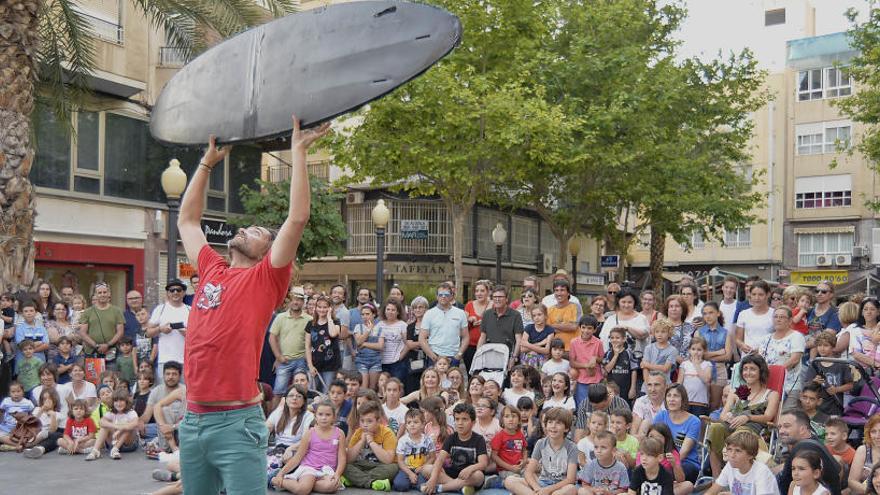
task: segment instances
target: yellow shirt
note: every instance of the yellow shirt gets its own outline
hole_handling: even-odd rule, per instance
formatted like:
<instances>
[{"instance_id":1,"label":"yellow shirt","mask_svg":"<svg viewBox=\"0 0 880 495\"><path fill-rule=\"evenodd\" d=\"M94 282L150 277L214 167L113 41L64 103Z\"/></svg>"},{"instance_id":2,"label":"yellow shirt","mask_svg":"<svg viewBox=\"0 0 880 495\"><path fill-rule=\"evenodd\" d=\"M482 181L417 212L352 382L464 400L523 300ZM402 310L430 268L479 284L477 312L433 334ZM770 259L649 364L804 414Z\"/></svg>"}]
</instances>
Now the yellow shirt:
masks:
<instances>
[{"instance_id":1,"label":"yellow shirt","mask_svg":"<svg viewBox=\"0 0 880 495\"><path fill-rule=\"evenodd\" d=\"M548 316L547 325L555 327L560 323L570 323L577 324L577 304L571 303L562 308L555 306L548 308ZM563 340L567 352L570 348L570 342L578 333L577 331L569 332L560 331L557 327L556 332L556 336Z\"/></svg>"},{"instance_id":2,"label":"yellow shirt","mask_svg":"<svg viewBox=\"0 0 880 495\"><path fill-rule=\"evenodd\" d=\"M377 432L373 436L374 441L382 446L383 449L394 455L396 450L397 438L393 431L387 426L379 424ZM358 454L357 460L366 460L377 463L381 463L368 444L364 443L362 450ZM349 444L349 449L360 441L363 435L363 428L357 428L351 438Z\"/></svg>"}]
</instances>

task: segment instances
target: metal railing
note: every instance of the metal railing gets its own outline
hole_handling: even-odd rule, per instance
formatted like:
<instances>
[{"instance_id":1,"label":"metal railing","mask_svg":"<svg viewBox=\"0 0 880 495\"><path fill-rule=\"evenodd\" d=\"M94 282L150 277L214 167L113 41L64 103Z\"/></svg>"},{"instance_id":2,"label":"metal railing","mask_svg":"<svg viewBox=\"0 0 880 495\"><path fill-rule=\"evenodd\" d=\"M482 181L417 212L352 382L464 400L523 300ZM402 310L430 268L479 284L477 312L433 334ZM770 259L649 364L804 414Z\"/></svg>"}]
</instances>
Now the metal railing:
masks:
<instances>
[{"instance_id":1,"label":"metal railing","mask_svg":"<svg viewBox=\"0 0 880 495\"><path fill-rule=\"evenodd\" d=\"M291 166L284 163L278 163L267 167L268 173L268 177L269 182L282 182L291 178ZM307 164L307 169L310 176L329 182L330 173L329 172L329 162L324 161Z\"/></svg>"},{"instance_id":2,"label":"metal railing","mask_svg":"<svg viewBox=\"0 0 880 495\"><path fill-rule=\"evenodd\" d=\"M273 183L282 182L290 178L291 176L291 167L286 164L282 163L280 164L272 165L268 166L268 181Z\"/></svg>"},{"instance_id":3,"label":"metal railing","mask_svg":"<svg viewBox=\"0 0 880 495\"><path fill-rule=\"evenodd\" d=\"M159 63L161 66L172 67L179 67L185 65L190 59L182 48L166 46L164 47L160 47L159 52Z\"/></svg>"},{"instance_id":4,"label":"metal railing","mask_svg":"<svg viewBox=\"0 0 880 495\"><path fill-rule=\"evenodd\" d=\"M124 30L122 25L117 22L115 23L89 14L79 9L78 14L89 24L90 30L90 34L100 39L114 43L122 44L124 40Z\"/></svg>"}]
</instances>

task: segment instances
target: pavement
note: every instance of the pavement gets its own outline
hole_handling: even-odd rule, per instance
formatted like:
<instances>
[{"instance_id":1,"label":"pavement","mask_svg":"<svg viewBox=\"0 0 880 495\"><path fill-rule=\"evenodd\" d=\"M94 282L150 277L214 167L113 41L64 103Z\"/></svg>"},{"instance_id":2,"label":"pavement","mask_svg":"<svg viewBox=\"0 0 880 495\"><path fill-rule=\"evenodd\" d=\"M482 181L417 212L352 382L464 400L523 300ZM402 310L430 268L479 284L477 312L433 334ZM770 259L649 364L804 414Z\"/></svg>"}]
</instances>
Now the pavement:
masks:
<instances>
[{"instance_id":1,"label":"pavement","mask_svg":"<svg viewBox=\"0 0 880 495\"><path fill-rule=\"evenodd\" d=\"M62 456L53 451L38 459L28 459L18 454L0 451L0 495L63 495L75 493L85 493L89 495L137 495L148 494L163 487L166 483L154 481L151 475L152 471L163 466L157 461L147 459L141 450L133 453L123 454L122 460L113 460L106 457L86 463L84 455L70 456ZM379 493L371 490L347 488L339 493L343 495L365 495ZM482 490L482 494L491 495L508 492L501 490ZM279 495L289 492L278 492L267 489L267 494ZM408 492L413 495L420 492Z\"/></svg>"}]
</instances>

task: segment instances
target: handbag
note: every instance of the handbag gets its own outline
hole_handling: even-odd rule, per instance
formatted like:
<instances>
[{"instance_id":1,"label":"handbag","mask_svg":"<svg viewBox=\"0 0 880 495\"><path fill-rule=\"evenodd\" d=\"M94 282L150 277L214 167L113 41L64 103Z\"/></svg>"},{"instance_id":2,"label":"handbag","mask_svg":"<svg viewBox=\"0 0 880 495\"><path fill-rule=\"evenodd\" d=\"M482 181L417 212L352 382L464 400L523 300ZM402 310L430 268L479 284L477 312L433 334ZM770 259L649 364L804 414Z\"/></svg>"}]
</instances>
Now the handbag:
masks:
<instances>
[{"instance_id":1,"label":"handbag","mask_svg":"<svg viewBox=\"0 0 880 495\"><path fill-rule=\"evenodd\" d=\"M42 427L39 419L31 415L27 415L23 420L19 420L16 426L11 433L11 440L20 445L25 445L34 441L41 430Z\"/></svg>"},{"instance_id":2,"label":"handbag","mask_svg":"<svg viewBox=\"0 0 880 495\"><path fill-rule=\"evenodd\" d=\"M84 359L85 379L97 386L99 385L102 373L106 370L106 359L99 357L88 357Z\"/></svg>"}]
</instances>

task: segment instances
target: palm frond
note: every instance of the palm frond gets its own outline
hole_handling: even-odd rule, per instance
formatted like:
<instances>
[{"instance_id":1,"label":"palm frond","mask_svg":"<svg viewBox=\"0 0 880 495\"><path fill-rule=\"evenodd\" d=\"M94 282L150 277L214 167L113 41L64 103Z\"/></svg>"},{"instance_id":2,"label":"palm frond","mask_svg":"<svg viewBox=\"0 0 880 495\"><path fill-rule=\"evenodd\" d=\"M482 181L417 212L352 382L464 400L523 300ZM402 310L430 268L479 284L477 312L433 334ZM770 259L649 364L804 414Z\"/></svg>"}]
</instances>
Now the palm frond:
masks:
<instances>
[{"instance_id":1,"label":"palm frond","mask_svg":"<svg viewBox=\"0 0 880 495\"><path fill-rule=\"evenodd\" d=\"M263 23L268 17L263 9L252 0L210 0L211 18L211 27L215 29L219 34L225 38L233 35L243 30Z\"/></svg>"},{"instance_id":2,"label":"palm frond","mask_svg":"<svg viewBox=\"0 0 880 495\"><path fill-rule=\"evenodd\" d=\"M135 4L144 14L153 27L160 27L164 29L170 45L180 50L183 56L188 59L194 54L203 51L208 45L203 26L210 26L211 20L210 8L206 5L210 2L187 0L133 0Z\"/></svg>"},{"instance_id":3,"label":"palm frond","mask_svg":"<svg viewBox=\"0 0 880 495\"><path fill-rule=\"evenodd\" d=\"M299 2L294 0L258 0L259 3L270 12L272 16L278 18L299 11Z\"/></svg>"},{"instance_id":4,"label":"palm frond","mask_svg":"<svg viewBox=\"0 0 880 495\"><path fill-rule=\"evenodd\" d=\"M88 78L95 66L95 48L88 21L77 11L73 9L71 0L57 0L53 2L40 2L39 25L41 44L37 54L38 77L44 91L38 94L38 100L49 105L59 121L71 128L71 112L79 107L89 91Z\"/></svg>"}]
</instances>

